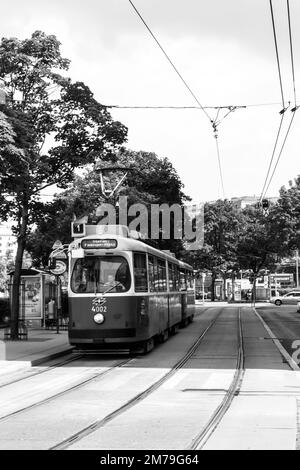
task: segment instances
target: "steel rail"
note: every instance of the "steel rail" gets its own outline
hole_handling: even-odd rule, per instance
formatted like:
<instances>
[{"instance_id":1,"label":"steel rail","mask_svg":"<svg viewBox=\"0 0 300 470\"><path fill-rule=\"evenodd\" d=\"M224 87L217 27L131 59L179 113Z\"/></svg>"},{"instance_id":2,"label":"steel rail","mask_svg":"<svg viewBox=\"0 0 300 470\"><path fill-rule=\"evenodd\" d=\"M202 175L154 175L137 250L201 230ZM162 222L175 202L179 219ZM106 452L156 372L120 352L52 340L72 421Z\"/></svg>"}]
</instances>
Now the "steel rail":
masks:
<instances>
[{"instance_id":1,"label":"steel rail","mask_svg":"<svg viewBox=\"0 0 300 470\"><path fill-rule=\"evenodd\" d=\"M117 417L136 405L147 397L156 390L176 373L180 369L185 365L187 361L191 358L208 332L217 321L222 313L222 308L221 310L205 329L186 353L166 374L142 392L138 394L102 419L99 419L52 447L48 450L62 450L66 449L75 443L99 429L103 427Z\"/></svg>"},{"instance_id":2,"label":"steel rail","mask_svg":"<svg viewBox=\"0 0 300 470\"><path fill-rule=\"evenodd\" d=\"M34 408L45 404L53 400L73 391L101 377L105 376L113 371L117 367L122 367L130 362L133 358L133 357L125 359L119 363L114 365L110 367L106 370L93 375L92 376L77 384L67 388L44 399L32 404L19 409L0 417L0 422L1 422L14 416L27 411Z\"/></svg>"},{"instance_id":3,"label":"steel rail","mask_svg":"<svg viewBox=\"0 0 300 470\"><path fill-rule=\"evenodd\" d=\"M43 374L52 370L56 368L58 368L75 361L82 358L84 355L80 353L79 355L74 355L70 358L65 360L46 367L41 370L36 371L22 377L19 377L15 379L8 382L0 383L0 389L7 386L14 384L32 377ZM23 371L18 371L21 372Z\"/></svg>"},{"instance_id":4,"label":"steel rail","mask_svg":"<svg viewBox=\"0 0 300 470\"><path fill-rule=\"evenodd\" d=\"M235 396L239 393L244 375L244 354L243 333L241 317L241 308L238 309L238 330L237 334L238 346L236 369L233 379L222 401L211 417L208 422L198 435L194 437L187 449L188 450L201 450L219 425L227 411L230 407Z\"/></svg>"}]
</instances>

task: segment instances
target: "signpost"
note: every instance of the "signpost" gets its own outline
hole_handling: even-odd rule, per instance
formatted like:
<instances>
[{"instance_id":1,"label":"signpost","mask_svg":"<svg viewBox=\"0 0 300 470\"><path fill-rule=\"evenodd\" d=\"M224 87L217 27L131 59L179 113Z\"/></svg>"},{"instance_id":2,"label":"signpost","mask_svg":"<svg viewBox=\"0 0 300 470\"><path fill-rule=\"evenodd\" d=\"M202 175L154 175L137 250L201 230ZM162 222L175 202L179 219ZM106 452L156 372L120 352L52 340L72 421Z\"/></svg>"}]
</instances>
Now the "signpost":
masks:
<instances>
[{"instance_id":1,"label":"signpost","mask_svg":"<svg viewBox=\"0 0 300 470\"><path fill-rule=\"evenodd\" d=\"M61 310L61 283L60 276L66 272L67 268L67 256L64 250L64 246L60 240L57 240L52 247L53 251L49 257L55 260L55 267L50 268L50 272L55 276L55 287L56 293L55 297L56 297L55 307L56 329L56 333L59 334L59 317L60 317L59 313Z\"/></svg>"}]
</instances>

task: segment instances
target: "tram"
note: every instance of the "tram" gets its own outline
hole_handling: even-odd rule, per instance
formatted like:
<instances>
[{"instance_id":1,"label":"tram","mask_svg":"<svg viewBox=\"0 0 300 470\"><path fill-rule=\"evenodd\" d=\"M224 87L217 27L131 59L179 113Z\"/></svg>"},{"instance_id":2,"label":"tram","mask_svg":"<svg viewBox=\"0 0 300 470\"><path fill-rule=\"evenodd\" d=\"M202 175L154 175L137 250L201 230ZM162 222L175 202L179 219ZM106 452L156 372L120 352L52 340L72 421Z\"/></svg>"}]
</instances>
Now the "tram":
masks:
<instances>
[{"instance_id":1,"label":"tram","mask_svg":"<svg viewBox=\"0 0 300 470\"><path fill-rule=\"evenodd\" d=\"M158 250L138 240L131 237L127 227L121 226L85 225L85 236L76 235L70 247L68 296L69 300L69 342L79 349L92 350L107 350L124 349L140 353L147 353L152 349L156 341L163 342L181 326L185 326L193 320L195 305L193 270L191 266L178 260L171 253Z\"/></svg>"}]
</instances>

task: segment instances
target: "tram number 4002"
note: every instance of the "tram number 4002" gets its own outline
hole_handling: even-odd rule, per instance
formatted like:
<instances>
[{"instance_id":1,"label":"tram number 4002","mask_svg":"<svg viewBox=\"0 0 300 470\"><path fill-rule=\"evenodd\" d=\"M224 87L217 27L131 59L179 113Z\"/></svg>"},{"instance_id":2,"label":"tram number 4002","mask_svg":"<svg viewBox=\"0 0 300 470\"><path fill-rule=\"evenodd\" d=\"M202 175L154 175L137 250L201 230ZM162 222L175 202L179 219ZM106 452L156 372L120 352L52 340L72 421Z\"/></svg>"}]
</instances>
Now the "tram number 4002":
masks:
<instances>
[{"instance_id":1,"label":"tram number 4002","mask_svg":"<svg viewBox=\"0 0 300 470\"><path fill-rule=\"evenodd\" d=\"M96 313L106 313L107 311L107 307L106 305L102 306L96 305L98 306L93 306L92 311Z\"/></svg>"}]
</instances>

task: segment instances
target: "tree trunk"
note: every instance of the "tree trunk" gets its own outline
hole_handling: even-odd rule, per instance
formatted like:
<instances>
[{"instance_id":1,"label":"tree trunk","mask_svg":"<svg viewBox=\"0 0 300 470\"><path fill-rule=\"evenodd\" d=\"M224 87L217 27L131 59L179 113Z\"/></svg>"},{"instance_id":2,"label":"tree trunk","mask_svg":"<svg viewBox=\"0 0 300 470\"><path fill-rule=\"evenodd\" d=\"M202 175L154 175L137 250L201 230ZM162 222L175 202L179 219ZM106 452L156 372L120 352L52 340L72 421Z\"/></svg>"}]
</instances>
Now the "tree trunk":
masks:
<instances>
[{"instance_id":1,"label":"tree trunk","mask_svg":"<svg viewBox=\"0 0 300 470\"><path fill-rule=\"evenodd\" d=\"M257 275L254 275L253 284L252 300L255 307L256 299L256 285Z\"/></svg>"},{"instance_id":2,"label":"tree trunk","mask_svg":"<svg viewBox=\"0 0 300 470\"><path fill-rule=\"evenodd\" d=\"M212 276L211 291L211 301L214 302L215 300L215 287L216 273L214 272L212 272Z\"/></svg>"},{"instance_id":3,"label":"tree trunk","mask_svg":"<svg viewBox=\"0 0 300 470\"><path fill-rule=\"evenodd\" d=\"M17 242L17 251L15 261L15 266L13 279L11 303L11 340L18 340L18 326L19 316L20 298L19 300L20 292L21 274L23 255L25 249L26 241L26 234L28 219L28 208L23 206L22 211L22 215L20 231Z\"/></svg>"},{"instance_id":4,"label":"tree trunk","mask_svg":"<svg viewBox=\"0 0 300 470\"><path fill-rule=\"evenodd\" d=\"M225 272L223 275L223 300L227 300L226 291L226 279L227 277Z\"/></svg>"}]
</instances>

